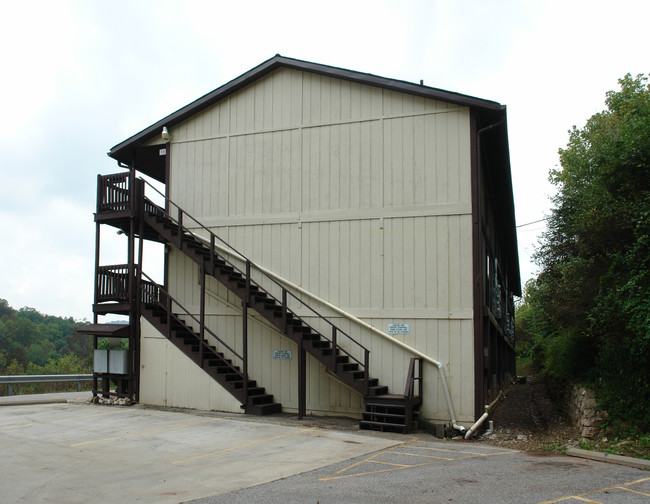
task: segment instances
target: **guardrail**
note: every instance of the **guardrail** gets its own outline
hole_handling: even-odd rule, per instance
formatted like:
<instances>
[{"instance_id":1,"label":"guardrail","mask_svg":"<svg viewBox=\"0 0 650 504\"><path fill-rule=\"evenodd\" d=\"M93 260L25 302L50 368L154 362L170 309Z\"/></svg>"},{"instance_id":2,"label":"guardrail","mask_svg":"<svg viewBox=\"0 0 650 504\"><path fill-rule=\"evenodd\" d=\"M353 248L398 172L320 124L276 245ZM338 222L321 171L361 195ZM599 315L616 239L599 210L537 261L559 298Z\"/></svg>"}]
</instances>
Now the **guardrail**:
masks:
<instances>
[{"instance_id":1,"label":"guardrail","mask_svg":"<svg viewBox=\"0 0 650 504\"><path fill-rule=\"evenodd\" d=\"M0 385L6 384L7 388L7 396L14 395L12 385L17 384L48 383L77 382L77 390L82 391L81 383L87 381L93 381L93 374L60 374L58 375L10 375L0 376Z\"/></svg>"}]
</instances>

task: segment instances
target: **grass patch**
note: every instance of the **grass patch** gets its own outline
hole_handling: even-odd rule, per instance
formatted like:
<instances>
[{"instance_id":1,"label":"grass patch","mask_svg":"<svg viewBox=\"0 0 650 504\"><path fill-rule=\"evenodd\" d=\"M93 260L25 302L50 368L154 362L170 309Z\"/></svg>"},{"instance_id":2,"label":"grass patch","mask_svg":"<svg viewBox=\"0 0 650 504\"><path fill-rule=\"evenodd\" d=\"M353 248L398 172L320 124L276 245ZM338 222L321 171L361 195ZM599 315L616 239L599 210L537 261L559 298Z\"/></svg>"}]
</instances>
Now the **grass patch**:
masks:
<instances>
[{"instance_id":1,"label":"grass patch","mask_svg":"<svg viewBox=\"0 0 650 504\"><path fill-rule=\"evenodd\" d=\"M610 430L598 438L590 440L585 439L580 441L579 447L586 450L596 451L610 454L626 456L648 460L650 460L650 434L641 434L629 433L625 436L617 436Z\"/></svg>"}]
</instances>

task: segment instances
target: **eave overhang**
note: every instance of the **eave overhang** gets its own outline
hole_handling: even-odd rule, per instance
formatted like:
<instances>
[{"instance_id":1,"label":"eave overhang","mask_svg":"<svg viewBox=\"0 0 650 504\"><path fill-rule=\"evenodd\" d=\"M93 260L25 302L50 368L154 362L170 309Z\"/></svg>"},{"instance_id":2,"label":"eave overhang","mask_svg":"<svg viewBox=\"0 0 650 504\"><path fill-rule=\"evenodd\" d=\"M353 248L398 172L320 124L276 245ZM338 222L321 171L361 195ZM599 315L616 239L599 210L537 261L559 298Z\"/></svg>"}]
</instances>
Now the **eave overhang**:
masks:
<instances>
[{"instance_id":1,"label":"eave overhang","mask_svg":"<svg viewBox=\"0 0 650 504\"><path fill-rule=\"evenodd\" d=\"M499 231L509 282L508 286L514 295L521 296L521 285L517 235L509 147L506 106L502 104L498 115L484 114L489 122L479 126L479 132L482 125L485 130L480 139L482 155L486 157L487 176L495 194L495 209L497 213L497 218L500 223Z\"/></svg>"},{"instance_id":2,"label":"eave overhang","mask_svg":"<svg viewBox=\"0 0 650 504\"><path fill-rule=\"evenodd\" d=\"M277 55L272 58L167 116L111 148L108 155L124 165L133 166L138 147L159 136L164 126L170 128L225 98L266 75L280 68L287 68L309 72L325 76L422 97L498 113L501 107L499 103L440 89L384 77L290 58Z\"/></svg>"}]
</instances>

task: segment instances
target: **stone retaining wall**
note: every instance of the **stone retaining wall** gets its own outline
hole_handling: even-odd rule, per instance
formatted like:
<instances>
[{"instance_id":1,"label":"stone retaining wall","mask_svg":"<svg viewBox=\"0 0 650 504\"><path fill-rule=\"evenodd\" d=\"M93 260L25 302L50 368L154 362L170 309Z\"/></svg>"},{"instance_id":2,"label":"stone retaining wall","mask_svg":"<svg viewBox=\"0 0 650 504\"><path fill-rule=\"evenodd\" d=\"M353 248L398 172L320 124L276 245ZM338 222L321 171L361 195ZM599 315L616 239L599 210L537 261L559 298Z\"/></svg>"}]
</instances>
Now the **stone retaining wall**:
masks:
<instances>
[{"instance_id":1,"label":"stone retaining wall","mask_svg":"<svg viewBox=\"0 0 650 504\"><path fill-rule=\"evenodd\" d=\"M580 427L580 436L586 438L594 438L599 435L603 421L607 418L607 412L597 410L597 405L595 395L593 391L580 386L574 386L571 392L569 402L569 416L572 422Z\"/></svg>"}]
</instances>

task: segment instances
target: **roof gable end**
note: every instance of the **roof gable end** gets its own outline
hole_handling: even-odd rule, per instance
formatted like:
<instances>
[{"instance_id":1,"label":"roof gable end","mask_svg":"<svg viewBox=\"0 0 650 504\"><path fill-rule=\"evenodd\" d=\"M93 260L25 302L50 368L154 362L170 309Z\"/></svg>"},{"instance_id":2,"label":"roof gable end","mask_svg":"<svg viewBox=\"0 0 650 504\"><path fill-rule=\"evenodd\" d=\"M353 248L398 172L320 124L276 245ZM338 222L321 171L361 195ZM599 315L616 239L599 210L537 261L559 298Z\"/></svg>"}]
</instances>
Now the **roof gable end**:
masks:
<instances>
[{"instance_id":1,"label":"roof gable end","mask_svg":"<svg viewBox=\"0 0 650 504\"><path fill-rule=\"evenodd\" d=\"M499 111L502 107L499 103L413 83L345 69L285 57L278 54L229 82L199 98L111 148L108 155L120 162L130 166L136 148L160 135L163 126L171 127L191 117L279 68L287 68L304 71L357 83L409 94L440 101L492 111Z\"/></svg>"}]
</instances>

